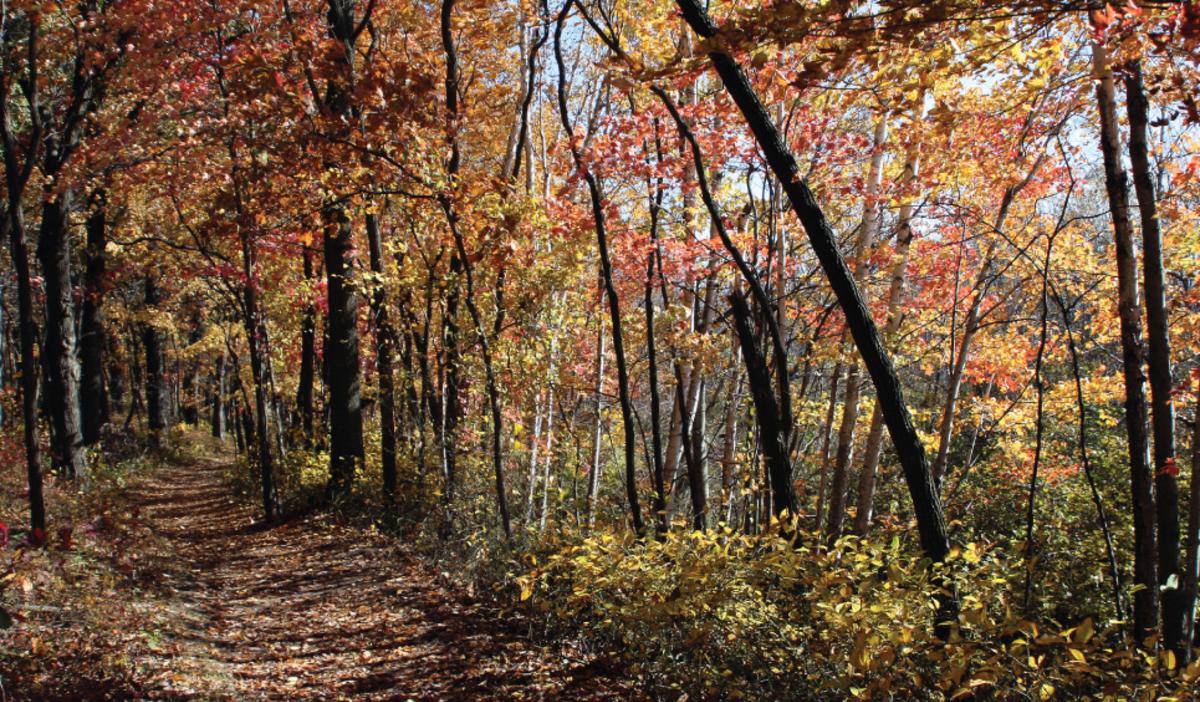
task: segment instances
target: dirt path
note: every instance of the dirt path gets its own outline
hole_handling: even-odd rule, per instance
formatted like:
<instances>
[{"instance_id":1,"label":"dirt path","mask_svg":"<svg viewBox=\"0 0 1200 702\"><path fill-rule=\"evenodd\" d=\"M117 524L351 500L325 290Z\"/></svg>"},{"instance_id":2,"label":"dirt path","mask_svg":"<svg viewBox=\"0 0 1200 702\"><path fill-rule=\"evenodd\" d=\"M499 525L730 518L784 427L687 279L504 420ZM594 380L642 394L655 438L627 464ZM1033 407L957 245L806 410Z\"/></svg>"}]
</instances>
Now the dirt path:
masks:
<instances>
[{"instance_id":1,"label":"dirt path","mask_svg":"<svg viewBox=\"0 0 1200 702\"><path fill-rule=\"evenodd\" d=\"M140 683L148 699L413 700L621 700L642 698L633 690L607 676L601 668L541 650L460 594L441 589L429 569L389 537L336 525L328 516L312 516L267 529L254 525L254 512L233 499L222 478L223 465L213 460L168 467L134 491L145 521L168 547L161 581L166 596L148 614L162 629L136 664L146 673Z\"/></svg>"}]
</instances>

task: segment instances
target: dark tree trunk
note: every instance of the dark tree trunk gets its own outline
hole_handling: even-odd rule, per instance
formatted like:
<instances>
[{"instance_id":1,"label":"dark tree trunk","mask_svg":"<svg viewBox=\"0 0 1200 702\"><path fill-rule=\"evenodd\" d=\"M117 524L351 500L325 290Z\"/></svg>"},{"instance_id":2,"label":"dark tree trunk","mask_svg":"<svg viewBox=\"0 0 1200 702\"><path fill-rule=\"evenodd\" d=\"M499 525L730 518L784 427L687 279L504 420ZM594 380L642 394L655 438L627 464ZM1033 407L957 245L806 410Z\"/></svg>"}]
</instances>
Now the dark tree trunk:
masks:
<instances>
[{"instance_id":1,"label":"dark tree trunk","mask_svg":"<svg viewBox=\"0 0 1200 702\"><path fill-rule=\"evenodd\" d=\"M652 478L655 491L654 505L656 530L660 538L664 537L668 529L661 426L661 398L659 384L655 332L654 274L658 248L657 234L663 196L663 189L654 186L649 199L651 220L650 238L656 249L647 255L646 281L644 288L644 310L646 325L648 366L650 389ZM548 413L552 413L554 408L548 406Z\"/></svg>"},{"instance_id":2,"label":"dark tree trunk","mask_svg":"<svg viewBox=\"0 0 1200 702\"><path fill-rule=\"evenodd\" d=\"M278 502L273 471L273 455L271 450L268 411L267 383L265 375L265 338L258 308L256 281L248 276L244 289L245 321L254 389L254 421L251 425L248 413L244 414L247 425L247 446L253 441L257 451L256 461L260 474L261 494L265 521L272 521L277 515ZM243 235L244 257L249 249L248 237ZM245 266L249 269L253 266L248 261Z\"/></svg>"},{"instance_id":3,"label":"dark tree trunk","mask_svg":"<svg viewBox=\"0 0 1200 702\"><path fill-rule=\"evenodd\" d=\"M1154 444L1154 484L1158 548L1158 579L1160 586L1164 645L1185 661L1190 658L1190 641L1185 635L1185 606L1180 558L1180 525L1175 437L1175 411L1172 396L1173 387L1168 313L1166 307L1161 234L1147 138L1148 124L1148 102L1143 88L1140 62L1134 61L1128 68L1125 79L1130 135L1129 151L1134 183L1139 207L1144 249L1143 267L1146 307L1148 354L1148 372L1151 392Z\"/></svg>"},{"instance_id":4,"label":"dark tree trunk","mask_svg":"<svg viewBox=\"0 0 1200 702\"><path fill-rule=\"evenodd\" d=\"M435 394L431 393L431 415L434 419L439 435L442 452L444 487L444 501L448 506L452 503L457 484L457 426L463 415L462 393L460 371L461 355L458 320L459 302L459 277L462 272L462 263L456 251L450 257L450 269L451 279L447 293L442 323L443 329L444 363L443 384L440 403Z\"/></svg>"},{"instance_id":5,"label":"dark tree trunk","mask_svg":"<svg viewBox=\"0 0 1200 702\"><path fill-rule=\"evenodd\" d=\"M1189 489L1189 514L1187 530L1187 551L1184 584L1185 598L1184 602L1185 622L1184 632L1186 640L1195 641L1200 634L1200 627L1197 627L1196 614L1197 597L1200 586L1200 388L1197 388L1193 422L1191 471Z\"/></svg>"},{"instance_id":6,"label":"dark tree trunk","mask_svg":"<svg viewBox=\"0 0 1200 702\"><path fill-rule=\"evenodd\" d=\"M18 161L19 150L8 114L9 74L4 70L0 74L0 143L3 153L5 182L7 199L5 216L0 223L0 229L8 238L17 292L23 434L29 497L31 533L46 532L46 519L37 429L38 385L37 364L34 348L37 331L34 319L32 282L27 245L22 198L34 166L33 155L27 154L23 164ZM31 104L37 105L38 30L35 22L28 41L28 69L32 91L26 95ZM36 139L40 130L35 122L33 132Z\"/></svg>"},{"instance_id":7,"label":"dark tree trunk","mask_svg":"<svg viewBox=\"0 0 1200 702\"><path fill-rule=\"evenodd\" d=\"M635 469L636 437L633 420L627 359L625 355L619 299L613 280L605 220L604 205L597 180L585 164L575 141L568 108L561 40L566 18L573 2L567 2L556 23L555 32L555 58L559 70L558 87L558 98L560 118L567 135L574 162L583 175L588 187L600 258L601 270L606 289L612 329L613 348L618 374L618 391L624 431L625 485L634 530L640 537L645 531L638 494Z\"/></svg>"},{"instance_id":8,"label":"dark tree trunk","mask_svg":"<svg viewBox=\"0 0 1200 702\"><path fill-rule=\"evenodd\" d=\"M305 446L311 446L314 430L314 389L316 366L316 306L311 302L306 305L301 326L301 355L296 402L300 428ZM306 247L303 256L304 275L307 282L315 277L312 260L314 253Z\"/></svg>"},{"instance_id":9,"label":"dark tree trunk","mask_svg":"<svg viewBox=\"0 0 1200 702\"><path fill-rule=\"evenodd\" d=\"M198 377L199 371L197 362L188 360L185 367L182 361L177 361L177 365L179 380L177 405L183 422L197 428L200 422L199 381ZM204 322L201 312L198 308L193 311L191 322L192 328L190 333L188 343L192 345L199 343L204 335Z\"/></svg>"},{"instance_id":10,"label":"dark tree trunk","mask_svg":"<svg viewBox=\"0 0 1200 702\"><path fill-rule=\"evenodd\" d=\"M121 360L120 355L123 350L116 335L105 334L105 355L107 359L106 394L109 407L110 421L125 410L128 374Z\"/></svg>"},{"instance_id":11,"label":"dark tree trunk","mask_svg":"<svg viewBox=\"0 0 1200 702\"><path fill-rule=\"evenodd\" d=\"M388 314L386 295L383 284L383 247L377 218L373 215L367 215L366 226L368 236L371 270L378 277L373 282L374 287L371 303L376 350L376 361L379 389L379 402L382 448L382 472L384 496L389 503L394 500L396 485L396 433L394 376L393 372L394 356L394 334Z\"/></svg>"},{"instance_id":12,"label":"dark tree trunk","mask_svg":"<svg viewBox=\"0 0 1200 702\"><path fill-rule=\"evenodd\" d=\"M43 205L38 254L42 267L46 298L45 310L46 318L43 363L46 374L46 408L52 427L52 449L54 464L59 472L66 478L86 477L87 465L79 400L80 394L80 370L76 344L73 291L70 266L69 214L73 206L71 191L67 190L53 197L48 196Z\"/></svg>"},{"instance_id":13,"label":"dark tree trunk","mask_svg":"<svg viewBox=\"0 0 1200 702\"><path fill-rule=\"evenodd\" d=\"M14 270L18 301L18 325L20 345L20 365L23 430L29 498L31 530L41 529L43 534L47 528L37 430L38 383L37 364L34 349L34 342L37 332L33 314L32 287L28 252L24 235L24 222L19 197L13 198L12 179L10 175L9 212L2 224L8 238Z\"/></svg>"},{"instance_id":14,"label":"dark tree trunk","mask_svg":"<svg viewBox=\"0 0 1200 702\"><path fill-rule=\"evenodd\" d=\"M168 399L164 368L163 345L160 332L151 324L145 324L143 330L143 342L145 349L145 393L149 428L156 432L166 428L167 424L166 406ZM154 274L148 274L144 281L145 305L149 308L156 307L161 301L161 294Z\"/></svg>"},{"instance_id":15,"label":"dark tree trunk","mask_svg":"<svg viewBox=\"0 0 1200 702\"><path fill-rule=\"evenodd\" d=\"M916 515L923 549L934 561L941 562L949 552L949 540L940 500L930 473L925 451L913 425L895 369L881 342L877 328L837 247L835 236L802 176L793 156L739 65L731 56L712 50L709 58L729 93L746 119L775 176L781 185L801 223L838 299L859 352L876 388L877 398L903 468ZM694 0L676 0L685 19L701 37L710 38L718 32L704 9Z\"/></svg>"},{"instance_id":16,"label":"dark tree trunk","mask_svg":"<svg viewBox=\"0 0 1200 702\"><path fill-rule=\"evenodd\" d=\"M243 447L246 455L251 457L251 446L258 446L262 443L257 439L258 433L255 428L255 420L251 418L251 413L239 403L239 414L241 431L243 438ZM260 465L260 476L262 474Z\"/></svg>"},{"instance_id":17,"label":"dark tree trunk","mask_svg":"<svg viewBox=\"0 0 1200 702\"><path fill-rule=\"evenodd\" d=\"M759 440L771 487L771 501L772 513L778 516L785 514L795 515L795 496L792 481L792 471L780 419L780 411L773 390L768 366L762 354L750 323L751 312L742 293L736 292L729 296L735 328L741 347L755 409L755 416L759 429Z\"/></svg>"},{"instance_id":18,"label":"dark tree trunk","mask_svg":"<svg viewBox=\"0 0 1200 702\"><path fill-rule=\"evenodd\" d=\"M131 426L133 419L139 410L143 408L144 384L139 352L143 334L130 322L127 327L129 367L130 371L130 399L128 411L123 425L126 430Z\"/></svg>"},{"instance_id":19,"label":"dark tree trunk","mask_svg":"<svg viewBox=\"0 0 1200 702\"><path fill-rule=\"evenodd\" d=\"M210 410L210 419L211 433L213 437L223 441L225 437L226 426L225 405L225 367L226 363L224 353L216 358L212 379L212 402Z\"/></svg>"},{"instance_id":20,"label":"dark tree trunk","mask_svg":"<svg viewBox=\"0 0 1200 702\"><path fill-rule=\"evenodd\" d=\"M103 314L103 304L106 291L106 213L104 192L97 193L95 208L86 223L87 246L83 304L81 316L80 355L82 374L80 390L83 442L90 445L99 441L102 426L109 422L110 412L108 397L104 380L104 352L106 341Z\"/></svg>"},{"instance_id":21,"label":"dark tree trunk","mask_svg":"<svg viewBox=\"0 0 1200 702\"><path fill-rule=\"evenodd\" d=\"M444 193L439 196L439 201L446 215L458 256L462 262L466 283L466 303L476 330L485 369L491 421L492 458L498 509L505 538L511 541L511 522L504 479L502 445L502 418L499 389L493 365L489 340L475 299L473 265L467 254L452 195ZM452 31L452 16L455 0L443 0L440 16L441 38L446 57L445 91L451 146L451 155L447 168L452 188L459 168L460 156L457 134L459 80L457 54ZM498 332L502 312L497 295L496 326Z\"/></svg>"},{"instance_id":22,"label":"dark tree trunk","mask_svg":"<svg viewBox=\"0 0 1200 702\"><path fill-rule=\"evenodd\" d=\"M335 500L347 497L353 483L356 465L363 455L360 360L357 321L357 297L349 277L352 271L352 225L341 209L330 209L326 214L327 219L324 236L324 247L328 302L328 343L325 349L329 390L330 438L330 475L327 493L329 498Z\"/></svg>"},{"instance_id":23,"label":"dark tree trunk","mask_svg":"<svg viewBox=\"0 0 1200 702\"><path fill-rule=\"evenodd\" d=\"M344 499L350 494L356 467L363 457L363 438L361 396L361 376L357 319L357 297L350 279L353 267L353 230L351 222L341 203L330 202L325 205L323 240L328 302L327 343L324 350L329 397L330 473L326 496L332 500ZM332 116L328 128L340 139L351 129L356 113L353 101L357 37L369 20L374 4L367 5L365 17L355 17L355 0L328 0L328 19L330 31L340 46L334 61L335 77L329 81L323 101Z\"/></svg>"},{"instance_id":24,"label":"dark tree trunk","mask_svg":"<svg viewBox=\"0 0 1200 702\"><path fill-rule=\"evenodd\" d=\"M236 449L239 454L246 455L247 449L243 430L242 415L240 408L236 400L231 402L230 418L233 423Z\"/></svg>"},{"instance_id":25,"label":"dark tree trunk","mask_svg":"<svg viewBox=\"0 0 1200 702\"><path fill-rule=\"evenodd\" d=\"M1125 390L1125 419L1130 467L1134 532L1134 579L1139 589L1134 595L1134 631L1140 642L1154 633L1158 620L1158 591L1153 480L1148 458L1147 411L1144 387L1143 354L1136 254L1129 214L1127 181L1121 158L1121 150L1113 75L1103 45L1093 44L1093 54L1097 101L1100 118L1100 144L1104 162L1106 188L1113 226L1117 257L1120 328Z\"/></svg>"}]
</instances>

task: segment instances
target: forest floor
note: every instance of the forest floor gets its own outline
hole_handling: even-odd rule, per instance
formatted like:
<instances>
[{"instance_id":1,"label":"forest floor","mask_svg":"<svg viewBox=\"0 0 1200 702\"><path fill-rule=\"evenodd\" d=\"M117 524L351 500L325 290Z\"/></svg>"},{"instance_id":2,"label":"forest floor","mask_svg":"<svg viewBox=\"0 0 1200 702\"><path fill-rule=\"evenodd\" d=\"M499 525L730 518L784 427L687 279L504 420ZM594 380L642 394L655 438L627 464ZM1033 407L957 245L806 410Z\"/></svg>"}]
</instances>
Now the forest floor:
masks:
<instances>
[{"instance_id":1,"label":"forest floor","mask_svg":"<svg viewBox=\"0 0 1200 702\"><path fill-rule=\"evenodd\" d=\"M125 621L111 621L111 646L124 646L132 679L120 698L222 700L620 700L644 698L613 667L561 646L539 646L524 637L518 622L500 618L492 607L446 585L445 580L394 537L343 525L332 515L316 513L268 527L258 522L253 508L234 496L226 480L227 462L216 458L183 460L165 466L128 486L129 508L154 542L138 559L139 597L111 611ZM133 627L144 633L132 644L126 632Z\"/></svg>"}]
</instances>

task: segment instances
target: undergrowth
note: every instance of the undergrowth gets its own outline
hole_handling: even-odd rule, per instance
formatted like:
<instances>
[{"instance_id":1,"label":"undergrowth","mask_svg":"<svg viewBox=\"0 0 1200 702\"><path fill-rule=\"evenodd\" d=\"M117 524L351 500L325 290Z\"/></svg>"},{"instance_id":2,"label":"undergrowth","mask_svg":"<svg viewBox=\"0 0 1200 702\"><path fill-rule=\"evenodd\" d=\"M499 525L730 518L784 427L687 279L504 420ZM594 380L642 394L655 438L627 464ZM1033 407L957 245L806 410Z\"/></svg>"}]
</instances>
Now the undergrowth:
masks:
<instances>
[{"instance_id":1,"label":"undergrowth","mask_svg":"<svg viewBox=\"0 0 1200 702\"><path fill-rule=\"evenodd\" d=\"M440 475L422 475L402 464L398 505L387 505L382 498L378 465L370 461L360 469L351 498L336 506L324 503L328 455L295 449L277 467L282 503L292 512L330 506L347 522L397 533L434 565L433 572L475 594L491 597L502 616L523 618L534 638L583 646L589 653L614 656L664 699L834 700L851 699L1006 700L1194 700L1200 683L1200 661L1184 666L1169 653L1130 645L1127 623L1115 616L1096 562L1059 557L1058 577L1039 577L1026 596L1024 543L1016 538L990 542L984 536L955 549L947 564L931 568L899 523L880 528L871 540L846 537L829 547L820 534L802 531L782 538L778 527L753 536L721 526L701 533L677 526L661 540L581 526L577 515L554 513L544 529L517 517L512 542L499 538L494 506L481 470L464 470L482 483L456 494L454 512L445 511ZM1048 535L1040 546L1048 554L1096 547L1092 533ZM939 599L950 590L958 592L960 611L944 639L935 635ZM248 497L256 495L258 472L244 462L234 468L234 479ZM960 535L976 531L1005 532L1007 512L988 524L959 525Z\"/></svg>"}]
</instances>

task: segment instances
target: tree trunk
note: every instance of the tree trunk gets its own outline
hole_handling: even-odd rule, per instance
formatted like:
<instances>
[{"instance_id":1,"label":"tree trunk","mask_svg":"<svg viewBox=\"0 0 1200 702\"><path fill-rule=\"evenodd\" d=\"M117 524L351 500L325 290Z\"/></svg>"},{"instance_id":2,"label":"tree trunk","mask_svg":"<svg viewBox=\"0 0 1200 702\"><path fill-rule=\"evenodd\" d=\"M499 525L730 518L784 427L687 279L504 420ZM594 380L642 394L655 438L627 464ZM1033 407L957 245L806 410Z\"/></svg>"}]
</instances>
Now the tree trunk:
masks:
<instances>
[{"instance_id":1,"label":"tree trunk","mask_svg":"<svg viewBox=\"0 0 1200 702\"><path fill-rule=\"evenodd\" d=\"M560 116L576 167L581 171L588 186L601 264L601 273L606 289L612 331L613 351L618 374L618 391L623 423L625 454L625 486L634 530L639 537L645 532L637 490L635 467L636 437L633 418L627 360L625 355L619 299L614 283L609 253L603 201L597 180L585 163L575 140L567 103L566 84L561 42L565 21L573 3L568 0L558 18L555 29L555 53L558 70L558 99Z\"/></svg>"},{"instance_id":2,"label":"tree trunk","mask_svg":"<svg viewBox=\"0 0 1200 702\"><path fill-rule=\"evenodd\" d=\"M473 264L467 252L452 194L443 193L437 196L446 216L458 256L462 263L466 286L466 303L476 330L485 369L491 424L492 459L498 510L505 540L511 541L511 522L503 467L502 438L503 427L499 388L493 364L489 339L475 297ZM455 0L443 0L440 15L441 38L446 58L445 94L447 103L447 122L451 144L451 154L447 169L450 179L450 187L454 187L460 161L460 154L457 132L459 88L458 60L452 29L452 16ZM502 311L499 292L497 300L495 333L499 331Z\"/></svg>"},{"instance_id":3,"label":"tree trunk","mask_svg":"<svg viewBox=\"0 0 1200 702\"><path fill-rule=\"evenodd\" d=\"M145 378L145 391L148 416L148 428L157 433L167 427L166 405L167 401L167 392L161 334L152 323L146 323L143 328L143 341L145 352L146 373ZM150 273L145 276L144 283L145 304L148 311L153 311L161 301L161 293L157 285L156 274Z\"/></svg>"},{"instance_id":4,"label":"tree trunk","mask_svg":"<svg viewBox=\"0 0 1200 702\"><path fill-rule=\"evenodd\" d=\"M210 417L211 434L215 439L225 441L226 422L224 398L225 394L225 356L223 352L216 360L213 376L212 403Z\"/></svg>"},{"instance_id":5,"label":"tree trunk","mask_svg":"<svg viewBox=\"0 0 1200 702\"><path fill-rule=\"evenodd\" d=\"M232 400L231 405L230 418L233 424L235 439L235 444L238 454L243 455L247 455L247 449L243 430L242 415L240 409L236 400Z\"/></svg>"},{"instance_id":6,"label":"tree trunk","mask_svg":"<svg viewBox=\"0 0 1200 702\"><path fill-rule=\"evenodd\" d=\"M87 244L86 251L86 267L80 331L80 353L82 372L80 399L83 442L88 445L98 443L102 426L109 422L109 404L104 379L104 349L106 341L102 306L106 292L106 210L104 192L99 192L95 208L86 223Z\"/></svg>"},{"instance_id":7,"label":"tree trunk","mask_svg":"<svg viewBox=\"0 0 1200 702\"><path fill-rule=\"evenodd\" d=\"M856 360L850 363L846 379L843 404L843 412L839 433L831 487L829 519L827 529L828 538L832 542L841 535L846 515L851 461L853 454L855 431L857 424L861 385L860 366ZM880 117L876 125L874 139L874 151L870 164L866 187L866 201L863 218L855 248L853 277L856 284L863 287L866 268L864 260L874 245L881 223L882 211L878 199L882 181L884 147L887 137L887 117Z\"/></svg>"},{"instance_id":8,"label":"tree trunk","mask_svg":"<svg viewBox=\"0 0 1200 702\"><path fill-rule=\"evenodd\" d=\"M860 536L866 536L869 532L874 510L874 500L877 484L878 469L882 452L883 438L883 417L881 405L877 404L872 414L857 491L857 510L854 527L855 533ZM884 338L889 341L898 333L903 316L900 309L910 249L913 236L912 221L914 210L911 200L906 199L900 209L888 296L887 319L885 323ZM913 149L907 154L901 183L907 188L916 182L919 166L919 154Z\"/></svg>"},{"instance_id":9,"label":"tree trunk","mask_svg":"<svg viewBox=\"0 0 1200 702\"><path fill-rule=\"evenodd\" d=\"M1200 634L1197 624L1196 610L1198 589L1200 585L1200 387L1197 387L1195 408L1193 419L1191 474L1189 489L1189 509L1187 533L1187 550L1184 583L1185 601L1184 599L1185 624L1184 631L1185 639L1194 642Z\"/></svg>"},{"instance_id":10,"label":"tree trunk","mask_svg":"<svg viewBox=\"0 0 1200 702\"><path fill-rule=\"evenodd\" d=\"M692 529L700 531L706 530L708 525L708 475L704 444L706 431L707 415L706 383L699 363L693 366L693 378L696 378L697 396L692 422L690 455L688 480L692 511Z\"/></svg>"},{"instance_id":11,"label":"tree trunk","mask_svg":"<svg viewBox=\"0 0 1200 702\"><path fill-rule=\"evenodd\" d=\"M894 366L882 345L878 331L837 248L835 236L802 176L792 154L736 61L727 54L711 50L709 57L731 97L741 110L798 217L840 303L860 353L875 385L878 400L904 470L924 551L936 562L941 562L949 552L949 540L940 500L930 473L925 451L913 425ZM684 17L696 32L706 39L716 35L717 28L696 0L676 0ZM952 598L946 598L943 615L951 614Z\"/></svg>"},{"instance_id":12,"label":"tree trunk","mask_svg":"<svg viewBox=\"0 0 1200 702\"><path fill-rule=\"evenodd\" d=\"M688 482L694 529L703 530L707 528L709 507L708 502L708 476L704 453L704 438L706 418L706 389L704 365L699 358L694 358L691 363L687 415L691 433L687 440L691 442L686 451L688 474ZM714 301L716 282L711 276L706 283L703 297L697 297L692 317L696 320L695 331L698 335L707 334L715 306ZM698 168L703 164L697 163Z\"/></svg>"},{"instance_id":13,"label":"tree trunk","mask_svg":"<svg viewBox=\"0 0 1200 702\"><path fill-rule=\"evenodd\" d=\"M659 219L663 197L663 189L654 186L648 197L651 218L650 239L655 250L647 254L646 280L644 287L644 310L646 329L647 358L650 390L651 434L651 454L652 476L655 493L654 507L656 528L660 539L664 537L669 527L668 519L661 427L661 397L659 385L655 319L654 284L655 265L659 251L658 235Z\"/></svg>"},{"instance_id":14,"label":"tree trunk","mask_svg":"<svg viewBox=\"0 0 1200 702\"><path fill-rule=\"evenodd\" d=\"M733 507L737 490L736 468L737 462L738 425L741 414L741 394L742 380L740 375L734 383L733 391L726 399L724 423L722 436L723 446L721 458L722 472L722 485L724 505L724 519L727 524L733 525ZM740 354L740 349L736 345L733 353L735 365Z\"/></svg>"},{"instance_id":15,"label":"tree trunk","mask_svg":"<svg viewBox=\"0 0 1200 702\"><path fill-rule=\"evenodd\" d=\"M790 462L784 439L785 433L780 424L780 412L773 389L767 364L759 350L757 341L750 324L751 313L742 292L735 292L729 296L736 331L740 342L759 429L759 439L771 487L771 506L774 516L795 515L795 499Z\"/></svg>"},{"instance_id":16,"label":"tree trunk","mask_svg":"<svg viewBox=\"0 0 1200 702\"><path fill-rule=\"evenodd\" d=\"M1153 466L1158 548L1158 580L1160 587L1164 645L1184 661L1190 658L1191 643L1185 634L1185 606L1180 559L1180 534L1175 435L1175 411L1172 396L1173 387L1168 312L1167 314L1162 253L1162 240L1148 146L1148 102L1143 88L1140 62L1134 61L1128 67L1125 79L1130 134L1129 153L1140 216L1144 250L1143 267L1146 307L1149 382L1151 390L1154 459Z\"/></svg>"},{"instance_id":17,"label":"tree trunk","mask_svg":"<svg viewBox=\"0 0 1200 702\"><path fill-rule=\"evenodd\" d=\"M305 446L311 447L314 434L314 393L316 366L316 305L310 301L305 307L304 314L301 325L301 356L296 401L300 428ZM313 268L313 252L306 247L303 254L303 266L305 281L312 280L315 276Z\"/></svg>"},{"instance_id":18,"label":"tree trunk","mask_svg":"<svg viewBox=\"0 0 1200 702\"><path fill-rule=\"evenodd\" d=\"M363 456L360 355L357 322L357 298L350 278L353 267L353 233L352 224L342 203L330 200L324 207L323 247L328 300L327 337L324 352L329 399L328 404L330 449L329 480L326 493L329 500L340 500L348 497L354 480L355 469ZM355 0L329 0L327 18L331 34L340 45L336 57L336 75L328 81L323 101L332 116L329 126L335 137L344 138L352 128L356 115L353 99L355 83L356 42L362 27L368 22L373 5L369 5L363 18L354 17Z\"/></svg>"},{"instance_id":19,"label":"tree trunk","mask_svg":"<svg viewBox=\"0 0 1200 702\"><path fill-rule=\"evenodd\" d=\"M73 206L73 193L66 189L53 198L49 192L43 206L38 251L43 273L46 301L45 306L46 318L43 363L46 374L46 407L52 427L52 450L54 466L66 478L86 477L87 463L82 431L82 420L79 402L80 367L77 353L73 293L70 272L70 245L68 218Z\"/></svg>"},{"instance_id":20,"label":"tree trunk","mask_svg":"<svg viewBox=\"0 0 1200 702\"><path fill-rule=\"evenodd\" d=\"M37 331L34 319L31 277L28 252L24 234L24 222L18 190L14 186L11 164L6 164L9 187L8 212L2 224L8 239L13 264L18 300L18 325L20 345L20 366L23 431L29 499L31 531L39 529L45 534L46 522L41 464L37 431L38 379L34 345ZM0 114L5 119L4 126L7 131L7 114ZM6 162L9 154L6 149Z\"/></svg>"},{"instance_id":21,"label":"tree trunk","mask_svg":"<svg viewBox=\"0 0 1200 702\"><path fill-rule=\"evenodd\" d=\"M833 437L833 427L838 401L838 394L844 369L844 362L840 358L835 364L830 376L829 385L829 401L822 427L823 431L821 458L821 471L818 482L818 489L816 509L814 523L814 529L819 530L825 519L831 464L831 449Z\"/></svg>"},{"instance_id":22,"label":"tree trunk","mask_svg":"<svg viewBox=\"0 0 1200 702\"><path fill-rule=\"evenodd\" d=\"M546 452L543 462L541 512L539 518L539 532L544 531L548 515L552 460L554 455L554 397L555 385L550 385L547 401L548 412L547 419L546 442Z\"/></svg>"},{"instance_id":23,"label":"tree trunk","mask_svg":"<svg viewBox=\"0 0 1200 702\"><path fill-rule=\"evenodd\" d=\"M352 269L352 226L345 213L336 207L326 211L327 220L324 235L324 256L327 279L328 312L327 316L328 340L325 350L329 386L330 456L330 476L327 491L329 499L338 500L348 497L353 481L356 467L363 454L361 391L361 373L359 365L359 343L357 323L357 297L349 277Z\"/></svg>"},{"instance_id":24,"label":"tree trunk","mask_svg":"<svg viewBox=\"0 0 1200 702\"><path fill-rule=\"evenodd\" d=\"M394 360L394 335L388 314L386 296L383 284L383 247L376 215L367 215L366 224L370 253L371 271L378 277L373 282L374 287L371 303L376 350L376 368L378 375L382 454L382 468L383 488L385 500L390 503L394 500L396 487L396 444L395 401L393 366Z\"/></svg>"},{"instance_id":25,"label":"tree trunk","mask_svg":"<svg viewBox=\"0 0 1200 702\"><path fill-rule=\"evenodd\" d=\"M1125 419L1130 466L1134 533L1134 585L1141 587L1134 595L1134 630L1136 638L1141 641L1153 634L1158 620L1157 575L1157 556L1155 546L1155 513L1152 478L1148 456L1147 409L1145 400L1140 306L1135 245L1129 216L1128 187L1121 159L1121 147L1113 76L1104 45L1095 42L1092 47L1097 102L1100 118L1100 146L1104 161L1106 190L1113 224L1117 262L1120 328L1125 390Z\"/></svg>"},{"instance_id":26,"label":"tree trunk","mask_svg":"<svg viewBox=\"0 0 1200 702\"><path fill-rule=\"evenodd\" d=\"M604 321L600 318L597 339L596 367L597 375L595 396L595 412L593 436L593 453L590 469L588 474L587 495L587 523L590 527L593 523L598 492L599 480L602 466L601 462L602 450L605 360L605 346Z\"/></svg>"}]
</instances>

